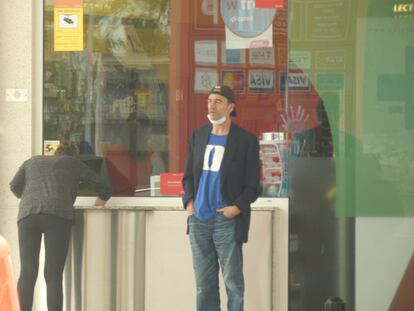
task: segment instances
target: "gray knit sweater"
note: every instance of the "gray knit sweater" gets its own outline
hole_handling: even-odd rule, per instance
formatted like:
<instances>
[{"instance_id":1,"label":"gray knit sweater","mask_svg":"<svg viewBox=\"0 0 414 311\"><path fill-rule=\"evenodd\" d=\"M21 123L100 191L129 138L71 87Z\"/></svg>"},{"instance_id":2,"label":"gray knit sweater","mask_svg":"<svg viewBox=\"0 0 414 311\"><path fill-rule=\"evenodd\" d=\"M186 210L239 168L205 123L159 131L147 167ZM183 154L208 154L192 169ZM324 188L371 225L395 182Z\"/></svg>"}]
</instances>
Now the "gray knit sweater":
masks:
<instances>
[{"instance_id":1,"label":"gray knit sweater","mask_svg":"<svg viewBox=\"0 0 414 311\"><path fill-rule=\"evenodd\" d=\"M35 156L24 162L10 183L10 189L16 196L21 199L19 207L18 221L29 215L41 213L55 215L67 219L73 219L73 205L76 199L78 188L80 182L84 183L87 187L95 190L100 198L107 201L111 196L111 192L110 188L105 181L80 160L70 156L62 155L58 156Z\"/></svg>"}]
</instances>

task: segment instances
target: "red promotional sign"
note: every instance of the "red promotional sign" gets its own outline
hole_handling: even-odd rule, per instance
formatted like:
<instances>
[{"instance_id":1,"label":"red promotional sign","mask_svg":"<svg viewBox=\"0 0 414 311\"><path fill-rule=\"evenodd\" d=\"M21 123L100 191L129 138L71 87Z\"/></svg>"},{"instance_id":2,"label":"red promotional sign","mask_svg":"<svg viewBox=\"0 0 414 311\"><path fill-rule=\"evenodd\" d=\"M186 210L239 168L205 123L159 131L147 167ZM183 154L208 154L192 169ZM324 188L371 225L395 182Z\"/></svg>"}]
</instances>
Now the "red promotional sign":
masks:
<instances>
[{"instance_id":1,"label":"red promotional sign","mask_svg":"<svg viewBox=\"0 0 414 311\"><path fill-rule=\"evenodd\" d=\"M54 8L83 8L83 0L54 0Z\"/></svg>"},{"instance_id":2,"label":"red promotional sign","mask_svg":"<svg viewBox=\"0 0 414 311\"><path fill-rule=\"evenodd\" d=\"M255 7L256 8L283 8L285 0L256 0Z\"/></svg>"},{"instance_id":3,"label":"red promotional sign","mask_svg":"<svg viewBox=\"0 0 414 311\"><path fill-rule=\"evenodd\" d=\"M163 195L181 195L185 192L183 190L182 183L183 173L161 173L160 176L160 194Z\"/></svg>"}]
</instances>

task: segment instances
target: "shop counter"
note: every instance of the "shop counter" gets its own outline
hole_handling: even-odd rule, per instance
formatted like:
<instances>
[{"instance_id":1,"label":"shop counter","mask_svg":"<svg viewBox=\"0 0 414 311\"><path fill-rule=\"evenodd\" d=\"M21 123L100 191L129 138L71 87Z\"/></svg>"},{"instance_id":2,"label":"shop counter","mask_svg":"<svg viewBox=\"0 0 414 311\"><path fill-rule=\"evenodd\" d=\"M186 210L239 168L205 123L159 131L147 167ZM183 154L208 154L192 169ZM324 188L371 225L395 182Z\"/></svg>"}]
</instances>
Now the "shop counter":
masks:
<instances>
[{"instance_id":1,"label":"shop counter","mask_svg":"<svg viewBox=\"0 0 414 311\"><path fill-rule=\"evenodd\" d=\"M105 207L93 207L94 198L81 197L75 202L75 219L71 244L65 270L65 301L66 311L83 311L88 310L111 311L151 311L168 310L195 311L195 285L189 241L186 231L187 215L183 208L180 197L166 197L112 198ZM252 206L251 226L248 243L243 245L246 290L245 295L245 311L287 311L288 239L288 198L259 198ZM225 286L220 278L221 286L222 306L226 305Z\"/></svg>"}]
</instances>

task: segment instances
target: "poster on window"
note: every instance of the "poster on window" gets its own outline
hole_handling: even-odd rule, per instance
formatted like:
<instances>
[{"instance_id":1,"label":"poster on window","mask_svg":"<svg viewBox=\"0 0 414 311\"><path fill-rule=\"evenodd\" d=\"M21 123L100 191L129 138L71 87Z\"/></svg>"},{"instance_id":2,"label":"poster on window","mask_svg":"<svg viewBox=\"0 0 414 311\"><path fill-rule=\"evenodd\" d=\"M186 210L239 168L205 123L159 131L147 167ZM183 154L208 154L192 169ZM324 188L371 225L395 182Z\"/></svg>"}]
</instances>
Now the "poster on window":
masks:
<instances>
[{"instance_id":1,"label":"poster on window","mask_svg":"<svg viewBox=\"0 0 414 311\"><path fill-rule=\"evenodd\" d=\"M280 75L280 91L285 91L286 89L286 83L288 86L288 90L291 91L308 91L310 88L310 84L308 75L304 73L293 73L281 72Z\"/></svg>"},{"instance_id":2,"label":"poster on window","mask_svg":"<svg viewBox=\"0 0 414 311\"><path fill-rule=\"evenodd\" d=\"M273 92L275 87L274 86L274 72L270 70L250 70L248 76L248 82L249 92Z\"/></svg>"},{"instance_id":3,"label":"poster on window","mask_svg":"<svg viewBox=\"0 0 414 311\"><path fill-rule=\"evenodd\" d=\"M255 8L255 1L222 0L220 9L223 20L225 24L226 48L229 49L244 49L249 48L272 47L273 28L272 25L276 12L275 8L259 9Z\"/></svg>"},{"instance_id":4,"label":"poster on window","mask_svg":"<svg viewBox=\"0 0 414 311\"><path fill-rule=\"evenodd\" d=\"M218 74L216 69L204 68L197 68L196 67L195 72L194 93L208 93L214 86L218 85Z\"/></svg>"},{"instance_id":5,"label":"poster on window","mask_svg":"<svg viewBox=\"0 0 414 311\"><path fill-rule=\"evenodd\" d=\"M213 40L197 40L194 42L194 46L195 60L196 64L208 64L217 65L218 53L218 46L217 41Z\"/></svg>"},{"instance_id":6,"label":"poster on window","mask_svg":"<svg viewBox=\"0 0 414 311\"><path fill-rule=\"evenodd\" d=\"M286 0L255 0L255 7L258 8L283 8L285 1Z\"/></svg>"},{"instance_id":7,"label":"poster on window","mask_svg":"<svg viewBox=\"0 0 414 311\"><path fill-rule=\"evenodd\" d=\"M244 84L244 71L240 70L225 70L221 72L221 74L222 84L225 85L229 86L236 93L243 93L245 88Z\"/></svg>"},{"instance_id":8,"label":"poster on window","mask_svg":"<svg viewBox=\"0 0 414 311\"><path fill-rule=\"evenodd\" d=\"M246 54L244 49L226 49L226 46L225 41L222 41L221 48L221 58L222 64L227 65L241 65L245 64L245 56Z\"/></svg>"},{"instance_id":9,"label":"poster on window","mask_svg":"<svg viewBox=\"0 0 414 311\"><path fill-rule=\"evenodd\" d=\"M55 0L54 5L54 51L83 51L84 48L83 43L83 0L63 1L65 0Z\"/></svg>"},{"instance_id":10,"label":"poster on window","mask_svg":"<svg viewBox=\"0 0 414 311\"><path fill-rule=\"evenodd\" d=\"M58 140L44 140L43 143L43 148L44 146L43 153L44 155L48 155L52 156L56 154L55 153L60 143L60 141Z\"/></svg>"},{"instance_id":11,"label":"poster on window","mask_svg":"<svg viewBox=\"0 0 414 311\"><path fill-rule=\"evenodd\" d=\"M273 66L275 63L274 47L270 47L268 48L261 48L253 49L249 51L249 63L253 65L264 65Z\"/></svg>"},{"instance_id":12,"label":"poster on window","mask_svg":"<svg viewBox=\"0 0 414 311\"><path fill-rule=\"evenodd\" d=\"M309 51L303 51L297 50L299 51L290 51L289 54L289 59L288 61L289 69L310 69L311 67L311 52Z\"/></svg>"},{"instance_id":13,"label":"poster on window","mask_svg":"<svg viewBox=\"0 0 414 311\"><path fill-rule=\"evenodd\" d=\"M239 36L235 34L227 27L225 27L226 45L226 49L252 49L266 47L272 47L272 41L273 33L272 26L268 26L270 27L263 33L255 37L251 38L244 38Z\"/></svg>"}]
</instances>

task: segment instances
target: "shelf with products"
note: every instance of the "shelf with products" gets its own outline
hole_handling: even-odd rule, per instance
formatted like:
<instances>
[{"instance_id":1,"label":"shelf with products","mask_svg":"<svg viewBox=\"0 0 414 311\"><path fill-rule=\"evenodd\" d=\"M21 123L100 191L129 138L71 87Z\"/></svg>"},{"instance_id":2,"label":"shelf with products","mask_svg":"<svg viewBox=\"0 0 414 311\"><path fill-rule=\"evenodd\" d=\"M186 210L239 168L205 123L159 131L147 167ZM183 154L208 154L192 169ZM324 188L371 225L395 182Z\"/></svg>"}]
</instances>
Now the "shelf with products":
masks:
<instances>
[{"instance_id":1,"label":"shelf with products","mask_svg":"<svg viewBox=\"0 0 414 311\"><path fill-rule=\"evenodd\" d=\"M168 93L166 83L157 78L157 73L153 70L142 70L126 69L121 66L106 66L100 71L95 73L96 79L91 85L95 87L92 94L87 97L89 87L85 86L86 82L79 81L86 79L80 75L73 75L68 79L62 79L68 74L62 73L58 76L54 76L53 71L57 70L54 66L50 65L51 69L46 71L45 75L44 94L45 103L44 108L45 114L58 113L89 113L94 115L97 123L114 122L121 122L126 120L130 114L138 111L151 119L154 124L159 125L166 124L167 116L167 107ZM69 83L64 87L62 87L62 80L77 80ZM65 66L59 65L60 69L64 71Z\"/></svg>"}]
</instances>

